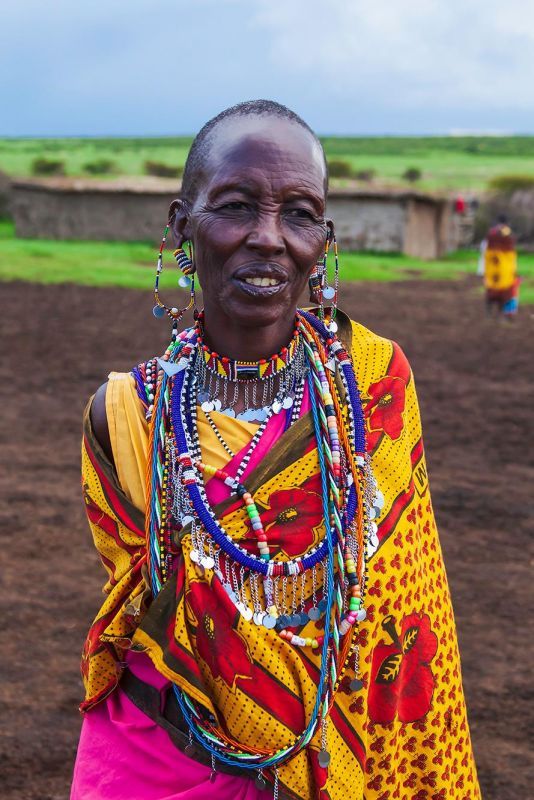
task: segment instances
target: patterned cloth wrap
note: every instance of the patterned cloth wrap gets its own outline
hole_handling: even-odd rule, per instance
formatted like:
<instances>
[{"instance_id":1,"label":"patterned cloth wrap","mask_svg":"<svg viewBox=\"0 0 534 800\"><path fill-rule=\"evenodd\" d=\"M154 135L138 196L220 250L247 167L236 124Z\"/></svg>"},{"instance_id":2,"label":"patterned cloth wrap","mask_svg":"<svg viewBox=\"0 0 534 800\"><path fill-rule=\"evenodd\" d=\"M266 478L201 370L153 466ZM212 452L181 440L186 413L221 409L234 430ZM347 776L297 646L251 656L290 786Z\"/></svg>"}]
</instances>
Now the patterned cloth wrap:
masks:
<instances>
[{"instance_id":1,"label":"patterned cloth wrap","mask_svg":"<svg viewBox=\"0 0 534 800\"><path fill-rule=\"evenodd\" d=\"M375 477L386 501L378 532L380 544L369 561L366 598L367 618L357 631L364 688L354 694L349 686L355 672L347 668L334 702L327 730L330 767L323 770L316 759L320 748L318 733L305 751L279 769L281 788L288 797L340 800L363 797L367 800L476 800L480 797L466 716L453 611L428 486L417 398L410 366L399 347L340 315L340 337L352 355L364 405L368 445ZM87 695L81 710L88 710L118 686L127 648L144 650L158 670L217 716L233 739L269 751L291 741L304 727L313 705L320 658L311 648L294 648L272 631L243 620L211 570L201 571L187 556L192 544L186 532L177 543L179 566L152 603L147 582L144 513L127 499L112 467L94 439L87 414L83 447L83 484L86 508L96 547L107 570L106 599L88 634L81 665ZM247 480L278 557L297 556L321 538L322 522L318 458L309 412L283 435ZM226 501L216 506L216 513L232 536L244 540L250 535L242 505ZM312 636L320 634L323 622L309 622L302 635ZM311 600L311 578L305 592Z\"/></svg>"},{"instance_id":2,"label":"patterned cloth wrap","mask_svg":"<svg viewBox=\"0 0 534 800\"><path fill-rule=\"evenodd\" d=\"M509 226L504 224L500 224L488 230L487 239L487 244L484 257L484 283L486 290L486 301L498 304L504 313L512 314L516 312L519 304L519 291L520 281L517 275L517 259L515 238Z\"/></svg>"}]
</instances>

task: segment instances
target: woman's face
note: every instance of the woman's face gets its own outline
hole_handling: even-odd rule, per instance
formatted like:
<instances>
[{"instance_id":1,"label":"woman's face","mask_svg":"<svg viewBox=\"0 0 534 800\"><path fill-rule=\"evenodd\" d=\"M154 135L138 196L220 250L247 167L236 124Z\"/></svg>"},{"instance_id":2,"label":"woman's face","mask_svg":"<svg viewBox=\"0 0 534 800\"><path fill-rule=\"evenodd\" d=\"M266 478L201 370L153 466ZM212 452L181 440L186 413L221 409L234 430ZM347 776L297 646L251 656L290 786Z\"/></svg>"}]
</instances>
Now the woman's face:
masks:
<instances>
[{"instance_id":1,"label":"woman's face","mask_svg":"<svg viewBox=\"0 0 534 800\"><path fill-rule=\"evenodd\" d=\"M183 235L193 242L197 272L202 287L207 319L220 325L228 324L248 327L269 326L281 319L292 321L300 294L305 287L310 271L323 252L328 228L325 219L325 165L320 148L309 133L295 123L274 117L238 117L222 123L214 132L206 165L200 178L196 196L183 227Z\"/></svg>"}]
</instances>

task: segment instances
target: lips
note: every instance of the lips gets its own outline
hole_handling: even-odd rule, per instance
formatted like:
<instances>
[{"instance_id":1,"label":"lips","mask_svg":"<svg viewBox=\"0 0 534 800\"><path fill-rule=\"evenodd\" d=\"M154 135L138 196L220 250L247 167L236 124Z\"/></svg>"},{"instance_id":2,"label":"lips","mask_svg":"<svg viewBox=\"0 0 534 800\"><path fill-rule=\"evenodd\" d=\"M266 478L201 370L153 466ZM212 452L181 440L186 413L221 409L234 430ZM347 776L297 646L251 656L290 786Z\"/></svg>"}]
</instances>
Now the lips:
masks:
<instances>
[{"instance_id":1,"label":"lips","mask_svg":"<svg viewBox=\"0 0 534 800\"><path fill-rule=\"evenodd\" d=\"M255 263L246 265L236 270L231 279L239 289L250 296L260 296L264 297L276 294L285 288L288 282L288 276L287 271L277 264L265 263Z\"/></svg>"}]
</instances>

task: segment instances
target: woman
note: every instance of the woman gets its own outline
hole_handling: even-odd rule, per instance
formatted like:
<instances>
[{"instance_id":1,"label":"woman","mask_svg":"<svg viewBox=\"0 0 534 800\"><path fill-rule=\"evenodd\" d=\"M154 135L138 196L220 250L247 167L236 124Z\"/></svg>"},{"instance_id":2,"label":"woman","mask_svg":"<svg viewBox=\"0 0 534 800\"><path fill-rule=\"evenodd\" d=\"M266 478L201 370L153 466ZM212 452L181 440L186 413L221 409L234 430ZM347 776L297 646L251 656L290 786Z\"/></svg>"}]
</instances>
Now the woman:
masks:
<instances>
[{"instance_id":1,"label":"woman","mask_svg":"<svg viewBox=\"0 0 534 800\"><path fill-rule=\"evenodd\" d=\"M109 574L104 604L90 631L81 663L86 687L85 714L71 798L259 798L271 794L296 798L479 798L464 704L453 616L428 489L416 394L409 366L400 348L336 312L337 282L327 283L325 254L335 241L333 223L325 218L327 170L320 141L300 118L276 102L258 101L234 106L207 124L194 141L185 170L181 197L169 209L184 286L196 270L203 289L204 309L193 328L177 333L162 359L153 359L128 374L113 374L96 395L86 417L83 450L84 497L95 541ZM313 314L296 310L307 281L319 306ZM176 323L181 311L165 306L159 294L160 257L157 274L155 314L168 313Z\"/></svg>"},{"instance_id":2,"label":"woman","mask_svg":"<svg viewBox=\"0 0 534 800\"><path fill-rule=\"evenodd\" d=\"M515 238L505 215L499 215L496 225L489 229L486 237L481 244L481 251L483 255L483 269L484 283L486 291L486 307L489 315L494 305L498 312L508 320L512 320L518 310L519 298L519 286L520 280L517 274L517 259Z\"/></svg>"}]
</instances>

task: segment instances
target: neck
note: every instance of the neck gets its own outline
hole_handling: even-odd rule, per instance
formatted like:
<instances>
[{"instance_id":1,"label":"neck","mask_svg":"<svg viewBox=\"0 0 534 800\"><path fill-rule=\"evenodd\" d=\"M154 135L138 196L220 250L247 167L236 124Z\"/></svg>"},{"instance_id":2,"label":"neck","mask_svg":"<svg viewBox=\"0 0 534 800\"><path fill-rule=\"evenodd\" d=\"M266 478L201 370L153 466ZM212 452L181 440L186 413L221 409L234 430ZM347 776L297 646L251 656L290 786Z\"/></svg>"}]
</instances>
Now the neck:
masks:
<instances>
[{"instance_id":1,"label":"neck","mask_svg":"<svg viewBox=\"0 0 534 800\"><path fill-rule=\"evenodd\" d=\"M233 320L219 320L217 314L212 314L206 311L204 317L204 341L210 349L233 360L246 361L257 361L277 353L291 341L295 326L296 308L294 313L286 316L269 325L255 327L240 325Z\"/></svg>"}]
</instances>

